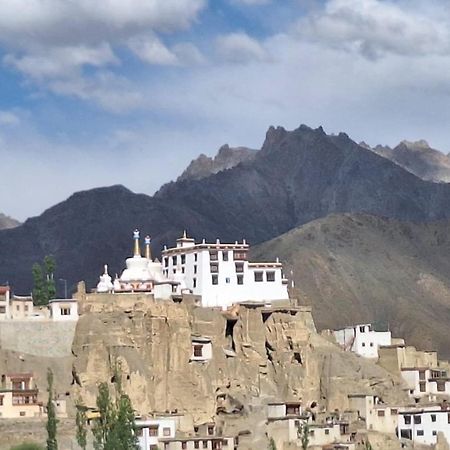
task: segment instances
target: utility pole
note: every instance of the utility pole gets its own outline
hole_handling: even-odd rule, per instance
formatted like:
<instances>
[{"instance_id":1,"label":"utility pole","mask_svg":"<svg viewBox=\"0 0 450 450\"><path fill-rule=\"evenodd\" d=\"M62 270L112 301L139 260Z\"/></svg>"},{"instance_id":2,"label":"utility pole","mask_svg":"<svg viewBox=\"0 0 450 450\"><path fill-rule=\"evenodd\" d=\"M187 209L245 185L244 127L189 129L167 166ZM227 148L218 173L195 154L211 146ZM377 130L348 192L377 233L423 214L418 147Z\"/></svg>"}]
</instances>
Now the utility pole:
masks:
<instances>
[{"instance_id":1,"label":"utility pole","mask_svg":"<svg viewBox=\"0 0 450 450\"><path fill-rule=\"evenodd\" d=\"M64 282L64 298L67 299L67 280L65 279L59 278L59 282L60 281Z\"/></svg>"}]
</instances>

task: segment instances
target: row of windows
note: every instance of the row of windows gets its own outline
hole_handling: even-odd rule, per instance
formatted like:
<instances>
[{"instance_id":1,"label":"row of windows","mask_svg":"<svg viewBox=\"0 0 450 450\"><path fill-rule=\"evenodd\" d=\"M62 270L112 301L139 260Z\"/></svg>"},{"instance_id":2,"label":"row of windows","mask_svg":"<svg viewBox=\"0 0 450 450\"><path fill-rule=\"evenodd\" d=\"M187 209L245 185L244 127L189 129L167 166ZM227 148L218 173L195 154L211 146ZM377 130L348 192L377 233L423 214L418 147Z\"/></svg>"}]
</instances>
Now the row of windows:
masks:
<instances>
[{"instance_id":1,"label":"row of windows","mask_svg":"<svg viewBox=\"0 0 450 450\"><path fill-rule=\"evenodd\" d=\"M415 415L413 416L414 424L417 424L415 425L423 423L422 422L422 417L419 415ZM411 423L411 416L409 415L404 415L404 422L406 425L410 425ZM431 414L431 420L432 422L436 422L436 414ZM450 413L448 413L447 416L447 421L450 425Z\"/></svg>"},{"instance_id":2,"label":"row of windows","mask_svg":"<svg viewBox=\"0 0 450 450\"><path fill-rule=\"evenodd\" d=\"M221 255L221 260L225 262L229 261L229 251L224 251L220 252L214 251L210 251L209 255L210 257L210 261L219 261L219 252ZM172 265L182 264L182 265L186 263L186 257L185 253L180 255L174 255L170 258L172 258ZM233 259L239 261L243 261L247 259L247 253L240 251L235 251L231 253ZM164 257L163 259L164 267L168 267L169 263L169 257ZM198 254L194 252L194 262L198 262Z\"/></svg>"}]
</instances>

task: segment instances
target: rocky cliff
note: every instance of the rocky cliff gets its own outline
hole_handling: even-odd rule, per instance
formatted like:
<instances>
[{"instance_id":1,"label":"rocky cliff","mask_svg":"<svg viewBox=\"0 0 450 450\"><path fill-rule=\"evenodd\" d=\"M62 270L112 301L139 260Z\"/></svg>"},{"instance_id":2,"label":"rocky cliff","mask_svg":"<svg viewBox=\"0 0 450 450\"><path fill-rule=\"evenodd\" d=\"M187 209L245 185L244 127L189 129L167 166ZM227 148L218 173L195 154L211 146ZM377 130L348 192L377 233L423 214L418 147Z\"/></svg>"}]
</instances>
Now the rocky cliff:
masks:
<instances>
[{"instance_id":1,"label":"rocky cliff","mask_svg":"<svg viewBox=\"0 0 450 450\"><path fill-rule=\"evenodd\" d=\"M246 147L230 147L226 144L219 149L217 154L214 158L201 154L199 157L192 161L182 174L178 177L177 181L181 181L189 179L200 179L208 176L231 168L243 162L253 160L256 155L256 150L250 149Z\"/></svg>"},{"instance_id":2,"label":"rocky cliff","mask_svg":"<svg viewBox=\"0 0 450 450\"><path fill-rule=\"evenodd\" d=\"M0 230L4 229L8 229L16 227L20 225L20 222L2 213L0 213Z\"/></svg>"},{"instance_id":3,"label":"rocky cliff","mask_svg":"<svg viewBox=\"0 0 450 450\"><path fill-rule=\"evenodd\" d=\"M450 182L450 157L441 152L430 147L428 143L424 140L413 142L404 140L393 149L387 146L379 145L372 149L378 154L389 159L422 179L437 182Z\"/></svg>"}]
</instances>

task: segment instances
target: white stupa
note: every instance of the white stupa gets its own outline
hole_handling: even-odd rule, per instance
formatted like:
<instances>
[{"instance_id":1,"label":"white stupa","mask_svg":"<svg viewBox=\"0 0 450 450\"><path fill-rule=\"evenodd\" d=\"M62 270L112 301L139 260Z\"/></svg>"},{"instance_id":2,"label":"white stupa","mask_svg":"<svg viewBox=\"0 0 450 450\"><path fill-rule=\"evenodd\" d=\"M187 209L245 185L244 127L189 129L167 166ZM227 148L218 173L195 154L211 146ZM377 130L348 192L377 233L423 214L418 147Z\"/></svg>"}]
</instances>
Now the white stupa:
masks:
<instances>
[{"instance_id":1,"label":"white stupa","mask_svg":"<svg viewBox=\"0 0 450 450\"><path fill-rule=\"evenodd\" d=\"M112 292L114 288L111 277L108 273L108 266L104 264L104 273L100 276L100 280L97 286L97 292L102 293Z\"/></svg>"},{"instance_id":2,"label":"white stupa","mask_svg":"<svg viewBox=\"0 0 450 450\"><path fill-rule=\"evenodd\" d=\"M181 280L179 275L173 278L169 278L163 274L163 269L161 263L157 260L152 260L151 249L151 240L150 236L146 236L145 241L145 256L141 255L139 240L140 238L140 232L136 229L133 234L134 244L134 253L132 257L126 259L126 267L120 277L116 277L113 284L111 278L107 273L107 268L105 265L105 274L100 277L100 281L97 286L97 292L146 292L153 293L156 298L169 298L174 293L180 292L180 286L185 286L184 280Z\"/></svg>"}]
</instances>

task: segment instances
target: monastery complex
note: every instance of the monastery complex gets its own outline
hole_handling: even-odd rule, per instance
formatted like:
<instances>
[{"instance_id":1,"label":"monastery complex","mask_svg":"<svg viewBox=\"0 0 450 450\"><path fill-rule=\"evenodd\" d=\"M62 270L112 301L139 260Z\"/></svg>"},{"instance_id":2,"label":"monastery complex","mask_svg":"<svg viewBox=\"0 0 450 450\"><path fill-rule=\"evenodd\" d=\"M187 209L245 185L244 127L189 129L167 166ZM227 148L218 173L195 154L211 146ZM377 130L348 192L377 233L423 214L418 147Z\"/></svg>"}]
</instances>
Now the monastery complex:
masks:
<instances>
[{"instance_id":1,"label":"monastery complex","mask_svg":"<svg viewBox=\"0 0 450 450\"><path fill-rule=\"evenodd\" d=\"M21 351L3 337L7 327L44 326L48 333L62 324L73 324L75 331L70 343L61 354L61 364L71 368L65 380L57 380L55 403L60 420L74 419L75 399L82 398L92 422L98 417L95 401L97 383L111 380L114 365L119 364L123 373L123 385L136 410L136 431L141 450L226 449L301 449L306 440L308 449L343 450L450 449L450 364L438 359L436 352L419 350L392 336L390 330L378 331L369 323L351 324L339 330L317 332L309 305L302 304L285 275L281 261L253 262L248 260L249 246L245 241L232 243L196 241L184 232L173 247L163 247L160 260L153 258L150 237L146 236L141 247L140 231L133 232L133 254L125 262L124 270L113 279L106 264L97 285L90 290L81 281L73 299L53 299L47 307L34 307L32 297L16 297L9 286L0 287L0 352L6 349L14 360L0 378L0 427L9 421L42 421L45 416L45 386L41 369L33 370L33 354ZM48 364L57 364L57 356Z\"/></svg>"}]
</instances>

